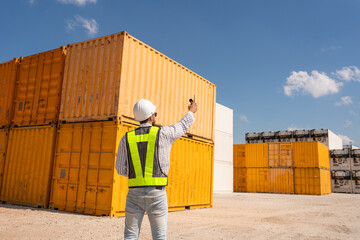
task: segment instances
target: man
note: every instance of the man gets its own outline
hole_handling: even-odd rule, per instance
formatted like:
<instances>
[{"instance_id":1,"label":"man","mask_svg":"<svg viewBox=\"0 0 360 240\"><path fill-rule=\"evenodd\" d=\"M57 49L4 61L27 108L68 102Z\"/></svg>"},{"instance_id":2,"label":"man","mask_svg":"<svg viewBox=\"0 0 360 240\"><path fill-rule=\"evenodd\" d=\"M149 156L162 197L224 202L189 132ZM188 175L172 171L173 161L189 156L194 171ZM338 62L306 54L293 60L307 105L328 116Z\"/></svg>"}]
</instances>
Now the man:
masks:
<instances>
[{"instance_id":1,"label":"man","mask_svg":"<svg viewBox=\"0 0 360 240\"><path fill-rule=\"evenodd\" d=\"M133 112L136 121L140 121L140 127L135 130L128 132L121 140L118 149L116 164L117 173L129 178L129 190L126 202L124 239L138 239L142 221L145 211L147 213L151 227L152 235L153 239L166 239L168 206L165 188L168 182L167 176L170 165L170 153L172 144L180 137L186 133L188 129L195 120L193 115L197 110L197 104L193 101L188 107L188 111L184 117L176 124L159 128L155 126L157 113L156 108L149 100L141 99L134 105Z\"/></svg>"}]
</instances>

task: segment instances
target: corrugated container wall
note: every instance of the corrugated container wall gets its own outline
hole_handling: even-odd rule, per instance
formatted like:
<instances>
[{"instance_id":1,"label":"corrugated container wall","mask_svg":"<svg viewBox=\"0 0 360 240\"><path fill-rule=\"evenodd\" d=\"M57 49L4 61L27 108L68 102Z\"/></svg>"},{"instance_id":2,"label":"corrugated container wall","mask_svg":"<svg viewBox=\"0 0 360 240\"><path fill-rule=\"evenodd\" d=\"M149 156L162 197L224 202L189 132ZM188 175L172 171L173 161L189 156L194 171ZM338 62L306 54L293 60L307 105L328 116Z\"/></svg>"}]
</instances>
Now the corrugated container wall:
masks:
<instances>
[{"instance_id":1,"label":"corrugated container wall","mask_svg":"<svg viewBox=\"0 0 360 240\"><path fill-rule=\"evenodd\" d=\"M328 170L317 168L294 168L295 189L295 193L298 194L320 195L331 194L331 186L330 171Z\"/></svg>"},{"instance_id":2,"label":"corrugated container wall","mask_svg":"<svg viewBox=\"0 0 360 240\"><path fill-rule=\"evenodd\" d=\"M329 150L327 146L319 142L296 142L291 144L293 144L293 165L295 168L310 167L322 168L329 169L330 165L329 160Z\"/></svg>"},{"instance_id":3,"label":"corrugated container wall","mask_svg":"<svg viewBox=\"0 0 360 240\"><path fill-rule=\"evenodd\" d=\"M0 128L4 126L10 126L13 113L14 96L18 65L19 63L19 59L14 59L14 60L2 63L0 63Z\"/></svg>"},{"instance_id":4,"label":"corrugated container wall","mask_svg":"<svg viewBox=\"0 0 360 240\"><path fill-rule=\"evenodd\" d=\"M9 134L9 129L7 128L3 128L1 129L0 130L0 194L1 196L1 191L3 179L4 173L5 160L6 156L7 145Z\"/></svg>"},{"instance_id":5,"label":"corrugated container wall","mask_svg":"<svg viewBox=\"0 0 360 240\"><path fill-rule=\"evenodd\" d=\"M10 129L5 166L5 171L1 193L1 200L7 203L46 208L48 206L50 191L52 171L56 136L56 125L49 126L14 128Z\"/></svg>"},{"instance_id":6,"label":"corrugated container wall","mask_svg":"<svg viewBox=\"0 0 360 240\"><path fill-rule=\"evenodd\" d=\"M292 167L293 163L292 162L292 144L290 143L269 143L269 167Z\"/></svg>"},{"instance_id":7,"label":"corrugated container wall","mask_svg":"<svg viewBox=\"0 0 360 240\"><path fill-rule=\"evenodd\" d=\"M246 167L246 144L234 144L233 147L233 164L234 168L241 167Z\"/></svg>"},{"instance_id":8,"label":"corrugated container wall","mask_svg":"<svg viewBox=\"0 0 360 240\"><path fill-rule=\"evenodd\" d=\"M270 191L270 192L275 193L294 193L294 178L293 169L291 168L270 168L269 171Z\"/></svg>"},{"instance_id":9,"label":"corrugated container wall","mask_svg":"<svg viewBox=\"0 0 360 240\"><path fill-rule=\"evenodd\" d=\"M236 192L247 192L247 170L246 168L238 167L234 167L233 172L233 191Z\"/></svg>"},{"instance_id":10,"label":"corrugated container wall","mask_svg":"<svg viewBox=\"0 0 360 240\"><path fill-rule=\"evenodd\" d=\"M260 143L256 144L246 144L246 167L257 167L264 168L269 166L268 155L268 143Z\"/></svg>"},{"instance_id":11,"label":"corrugated container wall","mask_svg":"<svg viewBox=\"0 0 360 240\"><path fill-rule=\"evenodd\" d=\"M54 169L50 208L73 212L97 215L124 216L127 188L127 178L117 174L115 167L117 148L122 136L128 131L133 129L137 126L116 121L108 121L104 122L76 123L60 124L58 132L58 141ZM182 137L173 144L171 155L171 165L169 173L169 184L167 188L169 210L175 210L188 208L208 207L212 206L213 156L214 149L212 144L196 141Z\"/></svg>"},{"instance_id":12,"label":"corrugated container wall","mask_svg":"<svg viewBox=\"0 0 360 240\"><path fill-rule=\"evenodd\" d=\"M266 193L270 192L269 173L269 169L267 168L247 168L246 178L247 188L247 192L259 192Z\"/></svg>"},{"instance_id":13,"label":"corrugated container wall","mask_svg":"<svg viewBox=\"0 0 360 240\"><path fill-rule=\"evenodd\" d=\"M18 126L43 125L49 124L58 121L62 85L66 51L65 47L64 47L22 58L19 67L19 73L16 86L14 115L13 120L13 125Z\"/></svg>"},{"instance_id":14,"label":"corrugated container wall","mask_svg":"<svg viewBox=\"0 0 360 240\"><path fill-rule=\"evenodd\" d=\"M209 140L214 140L214 130L216 91L216 86L183 66L126 33L122 32L117 34L68 45L60 112L60 121L75 122L100 120L119 119L133 122L132 108L139 99L144 98L153 102L157 107L158 116L157 123L161 125L171 125L182 118L190 99L194 97L199 106L195 122L190 128L188 133Z\"/></svg>"}]
</instances>

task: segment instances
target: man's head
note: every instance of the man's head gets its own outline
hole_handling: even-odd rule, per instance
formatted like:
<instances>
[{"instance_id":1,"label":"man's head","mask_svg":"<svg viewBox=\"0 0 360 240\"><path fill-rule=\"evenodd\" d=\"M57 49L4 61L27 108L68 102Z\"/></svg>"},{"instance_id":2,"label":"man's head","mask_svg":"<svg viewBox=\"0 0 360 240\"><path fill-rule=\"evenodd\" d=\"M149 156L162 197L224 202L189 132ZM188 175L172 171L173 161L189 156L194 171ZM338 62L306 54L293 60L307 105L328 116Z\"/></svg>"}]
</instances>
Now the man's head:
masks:
<instances>
[{"instance_id":1,"label":"man's head","mask_svg":"<svg viewBox=\"0 0 360 240\"><path fill-rule=\"evenodd\" d=\"M134 116L136 121L138 121L142 124L147 122L153 124L151 125L155 125L156 119L155 121L156 114L157 116L156 110L156 106L152 104L149 100L144 99L140 99L134 106L133 111Z\"/></svg>"}]
</instances>

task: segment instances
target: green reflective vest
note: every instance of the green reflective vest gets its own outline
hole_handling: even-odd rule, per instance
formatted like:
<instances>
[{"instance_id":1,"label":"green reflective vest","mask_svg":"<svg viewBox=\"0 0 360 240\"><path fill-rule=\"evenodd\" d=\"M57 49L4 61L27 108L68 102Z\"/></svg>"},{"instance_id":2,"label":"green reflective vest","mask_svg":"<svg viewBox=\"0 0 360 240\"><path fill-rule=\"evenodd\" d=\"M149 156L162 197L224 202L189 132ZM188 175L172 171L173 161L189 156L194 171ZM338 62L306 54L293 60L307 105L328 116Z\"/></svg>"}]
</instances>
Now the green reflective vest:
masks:
<instances>
[{"instance_id":1,"label":"green reflective vest","mask_svg":"<svg viewBox=\"0 0 360 240\"><path fill-rule=\"evenodd\" d=\"M135 130L127 132L127 140L129 149L129 153L132 158L127 158L132 162L134 169L135 174L135 178L130 178L129 174L128 185L130 187L157 186L166 186L168 181L167 177L159 177L153 176L154 168L154 157L156 153L155 149L159 128L154 126L150 128L149 133L136 135ZM146 158L145 163L144 171L143 171L141 163L140 155L138 147L138 143L143 143L147 142ZM159 164L155 165L160 168Z\"/></svg>"}]
</instances>

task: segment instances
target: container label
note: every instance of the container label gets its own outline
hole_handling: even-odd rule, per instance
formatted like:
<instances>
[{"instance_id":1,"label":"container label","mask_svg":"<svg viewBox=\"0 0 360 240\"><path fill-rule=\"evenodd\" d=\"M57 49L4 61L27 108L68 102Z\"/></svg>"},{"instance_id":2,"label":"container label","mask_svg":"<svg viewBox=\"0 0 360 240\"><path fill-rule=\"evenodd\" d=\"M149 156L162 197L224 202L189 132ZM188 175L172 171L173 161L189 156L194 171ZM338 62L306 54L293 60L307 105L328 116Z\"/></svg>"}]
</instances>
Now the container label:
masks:
<instances>
[{"instance_id":1,"label":"container label","mask_svg":"<svg viewBox=\"0 0 360 240\"><path fill-rule=\"evenodd\" d=\"M61 169L60 176L60 178L65 178L66 174L66 169Z\"/></svg>"},{"instance_id":2,"label":"container label","mask_svg":"<svg viewBox=\"0 0 360 240\"><path fill-rule=\"evenodd\" d=\"M18 111L22 111L23 103L24 102L20 102L19 104Z\"/></svg>"}]
</instances>

